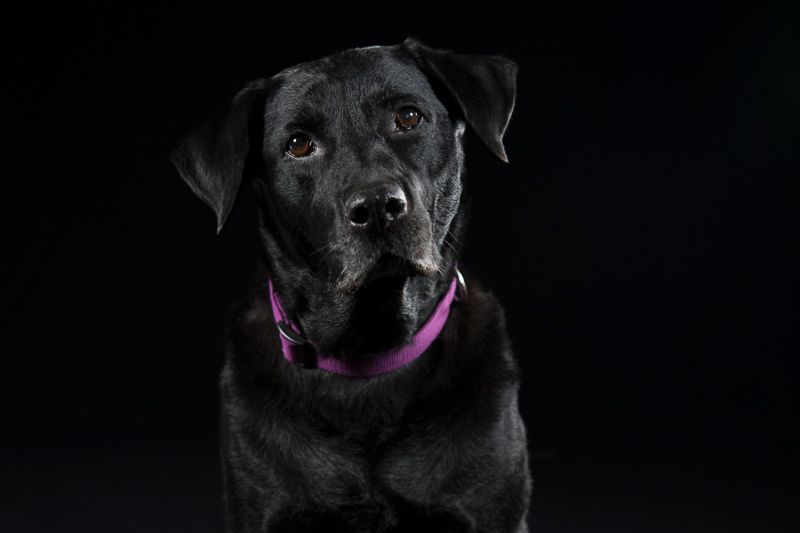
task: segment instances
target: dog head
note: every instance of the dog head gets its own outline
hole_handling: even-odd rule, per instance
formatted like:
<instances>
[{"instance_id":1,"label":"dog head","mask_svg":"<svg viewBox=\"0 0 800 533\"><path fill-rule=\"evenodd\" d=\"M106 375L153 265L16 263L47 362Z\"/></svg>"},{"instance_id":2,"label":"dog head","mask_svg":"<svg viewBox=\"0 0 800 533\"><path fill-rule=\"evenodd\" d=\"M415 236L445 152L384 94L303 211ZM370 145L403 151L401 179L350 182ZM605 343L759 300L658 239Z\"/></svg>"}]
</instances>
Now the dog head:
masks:
<instances>
[{"instance_id":1,"label":"dog head","mask_svg":"<svg viewBox=\"0 0 800 533\"><path fill-rule=\"evenodd\" d=\"M516 64L500 57L463 55L432 49L410 38L401 45L355 49L289 68L268 79L253 82L235 97L230 106L187 136L172 154L172 162L195 193L216 212L219 231L223 227L245 178L252 180L260 194L264 236L271 275L294 280L278 280L279 285L305 286L328 296L328 303L340 309L381 279L440 278L451 267L446 239L457 214L461 197L462 137L466 122L494 155L507 162L502 139L515 103ZM325 307L310 294L299 296L285 295L301 308Z\"/></svg>"}]
</instances>

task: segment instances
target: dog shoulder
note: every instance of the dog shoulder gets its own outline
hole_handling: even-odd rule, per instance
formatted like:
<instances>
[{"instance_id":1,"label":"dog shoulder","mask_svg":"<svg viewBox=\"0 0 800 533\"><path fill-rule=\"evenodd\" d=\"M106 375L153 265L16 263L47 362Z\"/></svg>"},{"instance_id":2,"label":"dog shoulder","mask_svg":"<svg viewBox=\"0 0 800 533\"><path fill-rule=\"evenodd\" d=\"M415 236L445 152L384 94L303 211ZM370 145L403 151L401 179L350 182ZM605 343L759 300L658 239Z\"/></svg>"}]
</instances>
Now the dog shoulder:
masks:
<instances>
[{"instance_id":1,"label":"dog shoulder","mask_svg":"<svg viewBox=\"0 0 800 533\"><path fill-rule=\"evenodd\" d=\"M249 296L234 305L226 326L225 357L225 369L223 373L223 385L227 381L228 387L235 383L239 387L253 385L261 389L266 383L249 383L253 381L261 381L274 373L276 367L279 342L270 306L265 294L260 291L253 291Z\"/></svg>"},{"instance_id":2,"label":"dog shoulder","mask_svg":"<svg viewBox=\"0 0 800 533\"><path fill-rule=\"evenodd\" d=\"M519 379L518 367L507 331L505 311L498 298L473 280L470 280L468 298L458 304L458 323L456 332L450 332L456 345L459 359L463 362L472 361L485 372L490 370L501 380L516 383Z\"/></svg>"}]
</instances>

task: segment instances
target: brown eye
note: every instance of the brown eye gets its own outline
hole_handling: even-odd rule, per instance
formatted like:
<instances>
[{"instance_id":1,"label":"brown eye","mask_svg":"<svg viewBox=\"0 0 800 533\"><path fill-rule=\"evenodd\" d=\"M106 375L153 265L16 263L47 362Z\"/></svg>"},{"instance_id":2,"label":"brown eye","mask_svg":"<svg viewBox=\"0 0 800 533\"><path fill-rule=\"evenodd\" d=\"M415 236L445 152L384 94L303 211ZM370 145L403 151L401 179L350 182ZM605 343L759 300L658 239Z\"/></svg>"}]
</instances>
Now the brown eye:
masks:
<instances>
[{"instance_id":1,"label":"brown eye","mask_svg":"<svg viewBox=\"0 0 800 533\"><path fill-rule=\"evenodd\" d=\"M303 134L293 134L291 137L286 146L286 152L290 155L297 158L309 156L313 152L314 146L310 138Z\"/></svg>"},{"instance_id":2,"label":"brown eye","mask_svg":"<svg viewBox=\"0 0 800 533\"><path fill-rule=\"evenodd\" d=\"M418 126L422 118L421 112L415 108L410 106L402 108L395 113L395 124L398 130L404 132L408 131Z\"/></svg>"}]
</instances>

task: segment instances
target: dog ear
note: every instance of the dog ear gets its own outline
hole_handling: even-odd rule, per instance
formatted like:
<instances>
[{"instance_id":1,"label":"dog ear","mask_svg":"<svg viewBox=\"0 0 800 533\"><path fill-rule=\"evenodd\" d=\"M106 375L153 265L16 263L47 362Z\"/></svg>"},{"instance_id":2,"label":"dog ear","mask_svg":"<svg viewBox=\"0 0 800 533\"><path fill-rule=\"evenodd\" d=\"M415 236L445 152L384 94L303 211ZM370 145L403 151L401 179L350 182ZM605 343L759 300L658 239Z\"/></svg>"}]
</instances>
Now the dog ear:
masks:
<instances>
[{"instance_id":1,"label":"dog ear","mask_svg":"<svg viewBox=\"0 0 800 533\"><path fill-rule=\"evenodd\" d=\"M412 38L407 38L403 44L424 68L429 76L433 76L445 86L455 99L465 118L485 145L501 160L508 162L502 140L514 108L516 92L516 80L518 67L514 62L498 56L478 55L464 55L442 50L433 49Z\"/></svg>"},{"instance_id":2,"label":"dog ear","mask_svg":"<svg viewBox=\"0 0 800 533\"><path fill-rule=\"evenodd\" d=\"M260 80L251 83L238 93L226 109L216 114L185 137L171 153L170 160L194 193L216 212L218 234L221 230L235 202L241 183L251 144L256 144L255 138L263 134L263 104L266 97L268 80Z\"/></svg>"}]
</instances>

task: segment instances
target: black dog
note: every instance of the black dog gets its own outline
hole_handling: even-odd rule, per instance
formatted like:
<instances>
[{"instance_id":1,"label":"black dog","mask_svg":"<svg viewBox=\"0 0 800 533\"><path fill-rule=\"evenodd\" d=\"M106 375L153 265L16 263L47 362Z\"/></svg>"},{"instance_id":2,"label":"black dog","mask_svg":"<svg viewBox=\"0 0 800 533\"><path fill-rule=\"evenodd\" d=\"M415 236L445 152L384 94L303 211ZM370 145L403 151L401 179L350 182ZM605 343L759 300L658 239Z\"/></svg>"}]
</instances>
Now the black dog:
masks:
<instances>
[{"instance_id":1,"label":"black dog","mask_svg":"<svg viewBox=\"0 0 800 533\"><path fill-rule=\"evenodd\" d=\"M193 191L215 211L221 230L244 179L251 181L259 196L265 268L254 296L239 309L230 327L226 363L222 376L222 442L229 531L354 532L422 531L525 532L531 486L524 427L517 407L518 369L510 350L501 307L491 295L471 285L468 293L454 261L461 231L462 136L467 122L487 147L505 162L502 140L515 101L516 64L499 57L458 55L408 40L403 45L355 49L300 65L246 86L227 109L188 136L173 153L172 160Z\"/></svg>"}]
</instances>

